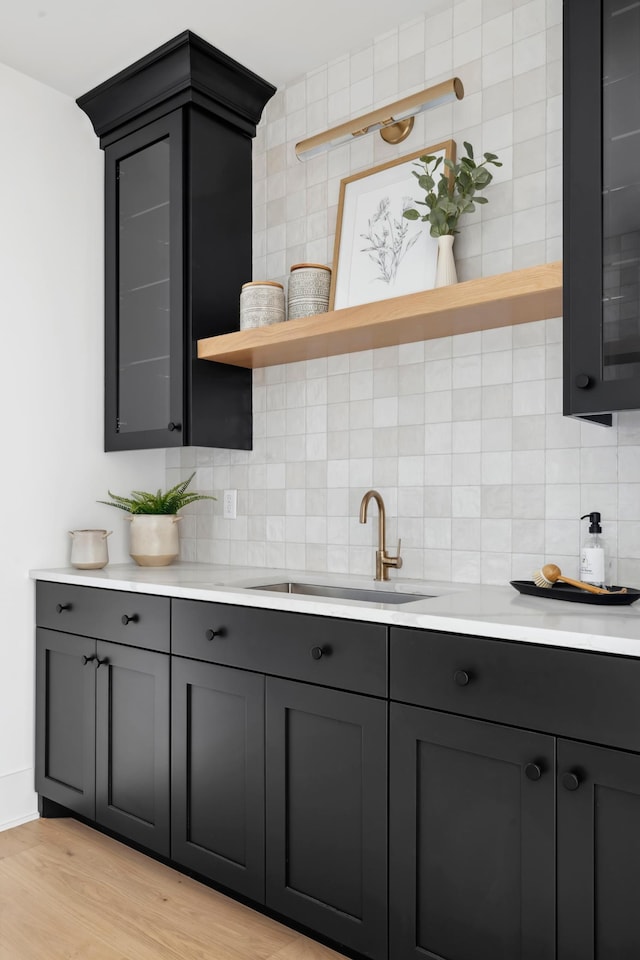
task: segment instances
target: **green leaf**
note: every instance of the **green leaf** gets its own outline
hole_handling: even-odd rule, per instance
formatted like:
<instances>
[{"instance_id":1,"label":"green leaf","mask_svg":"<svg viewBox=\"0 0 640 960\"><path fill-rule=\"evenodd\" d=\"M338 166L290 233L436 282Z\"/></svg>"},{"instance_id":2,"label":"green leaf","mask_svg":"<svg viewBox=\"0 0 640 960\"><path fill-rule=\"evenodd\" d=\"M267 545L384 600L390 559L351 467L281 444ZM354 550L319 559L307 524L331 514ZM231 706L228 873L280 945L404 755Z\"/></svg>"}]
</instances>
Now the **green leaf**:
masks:
<instances>
[{"instance_id":1,"label":"green leaf","mask_svg":"<svg viewBox=\"0 0 640 960\"><path fill-rule=\"evenodd\" d=\"M476 196L478 197L474 197L474 203L479 204L486 204L489 202L487 198L482 196Z\"/></svg>"},{"instance_id":2,"label":"green leaf","mask_svg":"<svg viewBox=\"0 0 640 960\"><path fill-rule=\"evenodd\" d=\"M418 211L414 209L407 209L403 211L403 217L408 220L414 221L419 219L420 215Z\"/></svg>"},{"instance_id":3,"label":"green leaf","mask_svg":"<svg viewBox=\"0 0 640 960\"><path fill-rule=\"evenodd\" d=\"M473 158L474 156L473 148L471 144L465 141L464 140L463 144L467 153L470 158Z\"/></svg>"},{"instance_id":4,"label":"green leaf","mask_svg":"<svg viewBox=\"0 0 640 960\"><path fill-rule=\"evenodd\" d=\"M435 182L433 178L429 175L423 175L418 178L419 185L423 190L428 191L433 188Z\"/></svg>"},{"instance_id":5,"label":"green leaf","mask_svg":"<svg viewBox=\"0 0 640 960\"><path fill-rule=\"evenodd\" d=\"M164 493L159 488L155 494L145 491L132 491L131 497L123 497L108 491L111 501L98 501L125 511L131 514L151 514L155 515L174 514L180 509L197 500L207 499L216 500L214 496L186 492L187 488L195 475L195 471L185 480L181 481Z\"/></svg>"}]
</instances>

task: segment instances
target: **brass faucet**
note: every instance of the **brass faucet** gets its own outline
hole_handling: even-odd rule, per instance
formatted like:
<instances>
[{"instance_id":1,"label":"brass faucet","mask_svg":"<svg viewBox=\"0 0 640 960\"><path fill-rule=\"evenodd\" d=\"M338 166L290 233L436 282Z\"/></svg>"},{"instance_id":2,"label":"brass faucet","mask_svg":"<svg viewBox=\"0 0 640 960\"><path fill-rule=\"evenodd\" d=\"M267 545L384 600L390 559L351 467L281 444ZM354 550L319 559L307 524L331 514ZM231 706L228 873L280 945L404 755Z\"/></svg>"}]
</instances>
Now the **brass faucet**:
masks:
<instances>
[{"instance_id":1,"label":"brass faucet","mask_svg":"<svg viewBox=\"0 0 640 960\"><path fill-rule=\"evenodd\" d=\"M389 556L386 552L386 541L385 528L386 518L384 502L381 495L375 490L369 490L363 496L360 507L360 523L366 523L368 505L371 499L375 500L378 506L378 548L376 552L376 568L375 581L389 580L389 568L393 567L399 570L402 566L402 559L400 555L401 539L398 540L398 548L396 557Z\"/></svg>"}]
</instances>

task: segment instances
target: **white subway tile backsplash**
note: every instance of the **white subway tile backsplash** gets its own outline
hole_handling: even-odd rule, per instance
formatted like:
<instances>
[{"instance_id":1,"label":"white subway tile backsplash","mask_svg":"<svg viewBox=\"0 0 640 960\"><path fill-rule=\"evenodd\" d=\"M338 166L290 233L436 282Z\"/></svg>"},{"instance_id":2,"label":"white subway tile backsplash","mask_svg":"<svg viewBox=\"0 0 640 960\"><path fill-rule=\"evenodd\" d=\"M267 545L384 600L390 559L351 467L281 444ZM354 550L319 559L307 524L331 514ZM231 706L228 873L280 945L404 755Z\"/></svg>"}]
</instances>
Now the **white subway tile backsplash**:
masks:
<instances>
[{"instance_id":1,"label":"white subway tile backsplash","mask_svg":"<svg viewBox=\"0 0 640 960\"><path fill-rule=\"evenodd\" d=\"M577 573L583 512L600 510L617 582L640 583L640 412L620 414L611 430L562 416L562 317L254 371L254 447L252 451L167 451L167 481L176 483L187 470L197 469L196 489L215 492L218 502L196 504L183 523L183 557L218 562L373 575L376 520L360 526L357 517L362 493L373 485L382 492L387 508L389 541L403 537L404 577L486 582L526 579L545 561L556 561L569 575ZM340 179L444 139L453 138L461 156L463 140L499 154L502 163L486 193L489 204L463 220L454 246L460 281L562 258L562 139L561 0L431 0L429 15L401 25L290 84L269 102L254 142L254 277L286 282L292 262L332 262ZM465 99L419 114L409 141L392 148L375 135L365 136L302 163L294 157L293 143L336 123L456 74L464 81ZM238 520L223 520L221 493L230 487L238 490Z\"/></svg>"}]
</instances>

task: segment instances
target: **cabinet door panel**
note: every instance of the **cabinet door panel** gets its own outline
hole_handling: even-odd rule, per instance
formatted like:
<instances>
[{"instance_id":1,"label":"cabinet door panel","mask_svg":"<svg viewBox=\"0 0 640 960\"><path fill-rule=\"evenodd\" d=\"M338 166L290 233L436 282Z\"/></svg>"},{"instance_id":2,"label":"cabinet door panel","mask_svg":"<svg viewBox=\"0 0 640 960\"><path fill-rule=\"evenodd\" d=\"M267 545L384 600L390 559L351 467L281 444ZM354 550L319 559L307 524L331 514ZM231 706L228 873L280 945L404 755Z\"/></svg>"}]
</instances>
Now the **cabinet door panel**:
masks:
<instances>
[{"instance_id":1,"label":"cabinet door panel","mask_svg":"<svg viewBox=\"0 0 640 960\"><path fill-rule=\"evenodd\" d=\"M638 864L640 860L640 756L574 742L561 740L558 744L558 960L636 960L640 955L640 929L638 925Z\"/></svg>"},{"instance_id":2,"label":"cabinet door panel","mask_svg":"<svg viewBox=\"0 0 640 960\"><path fill-rule=\"evenodd\" d=\"M386 955L386 702L351 694L268 677L267 686L267 905L343 944L374 958Z\"/></svg>"},{"instance_id":3,"label":"cabinet door panel","mask_svg":"<svg viewBox=\"0 0 640 960\"><path fill-rule=\"evenodd\" d=\"M105 450L179 446L187 429L183 399L183 125L181 112L175 112L117 141L105 150L106 216L106 345ZM182 429L169 431L169 422L180 424Z\"/></svg>"},{"instance_id":4,"label":"cabinet door panel","mask_svg":"<svg viewBox=\"0 0 640 960\"><path fill-rule=\"evenodd\" d=\"M636 4L611 0L564 0L564 107L563 130L564 174L564 414L600 416L609 411L639 408L640 402L638 383L640 372L640 194L637 171L640 154L639 116L640 70L640 12Z\"/></svg>"},{"instance_id":5,"label":"cabinet door panel","mask_svg":"<svg viewBox=\"0 0 640 960\"><path fill-rule=\"evenodd\" d=\"M174 656L172 671L172 859L259 902L264 902L264 678L253 673L190 661Z\"/></svg>"},{"instance_id":6,"label":"cabinet door panel","mask_svg":"<svg viewBox=\"0 0 640 960\"><path fill-rule=\"evenodd\" d=\"M550 737L427 710L391 703L390 748L390 951L395 960L430 957L436 960L551 960L554 956L554 741ZM542 776L530 781L524 771L526 764L537 764Z\"/></svg>"},{"instance_id":7,"label":"cabinet door panel","mask_svg":"<svg viewBox=\"0 0 640 960\"><path fill-rule=\"evenodd\" d=\"M36 636L36 789L38 793L89 818L94 817L95 789L94 764L95 712L95 641L88 638L72 636L50 630L37 629Z\"/></svg>"},{"instance_id":8,"label":"cabinet door panel","mask_svg":"<svg viewBox=\"0 0 640 960\"><path fill-rule=\"evenodd\" d=\"M99 665L96 675L96 819L105 826L161 854L169 855L169 659L167 655L133 649L100 641L97 646Z\"/></svg>"}]
</instances>

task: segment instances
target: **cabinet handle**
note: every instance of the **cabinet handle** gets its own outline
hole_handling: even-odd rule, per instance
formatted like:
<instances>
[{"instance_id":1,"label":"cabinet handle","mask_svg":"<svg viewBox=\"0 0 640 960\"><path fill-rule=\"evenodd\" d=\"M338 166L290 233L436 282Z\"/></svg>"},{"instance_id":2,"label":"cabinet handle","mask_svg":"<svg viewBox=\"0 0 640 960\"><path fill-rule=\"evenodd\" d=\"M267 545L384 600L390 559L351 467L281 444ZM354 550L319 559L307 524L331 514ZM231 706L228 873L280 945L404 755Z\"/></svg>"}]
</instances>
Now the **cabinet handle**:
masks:
<instances>
[{"instance_id":1,"label":"cabinet handle","mask_svg":"<svg viewBox=\"0 0 640 960\"><path fill-rule=\"evenodd\" d=\"M137 623L139 620L139 614L134 614L130 616L124 614L121 618L121 623L126 626L129 622Z\"/></svg>"},{"instance_id":2,"label":"cabinet handle","mask_svg":"<svg viewBox=\"0 0 640 960\"><path fill-rule=\"evenodd\" d=\"M181 431L182 427L181 423L177 423L173 421L171 421L168 425L168 429L170 432L177 431Z\"/></svg>"},{"instance_id":3,"label":"cabinet handle","mask_svg":"<svg viewBox=\"0 0 640 960\"><path fill-rule=\"evenodd\" d=\"M575 379L575 384L577 388L582 389L588 389L593 383L592 379L589 375L582 373L584 374L578 374Z\"/></svg>"},{"instance_id":4,"label":"cabinet handle","mask_svg":"<svg viewBox=\"0 0 640 960\"><path fill-rule=\"evenodd\" d=\"M82 655L82 660L84 665L97 659L96 655L94 654L88 656L86 655Z\"/></svg>"},{"instance_id":5,"label":"cabinet handle","mask_svg":"<svg viewBox=\"0 0 640 960\"><path fill-rule=\"evenodd\" d=\"M221 629L217 630L210 628L206 630L205 636L208 641L212 641L215 637L224 635L224 631Z\"/></svg>"},{"instance_id":6,"label":"cabinet handle","mask_svg":"<svg viewBox=\"0 0 640 960\"><path fill-rule=\"evenodd\" d=\"M540 779L543 773L542 769L540 765L535 763L529 763L525 765L524 771L527 778L532 781L536 781Z\"/></svg>"},{"instance_id":7,"label":"cabinet handle","mask_svg":"<svg viewBox=\"0 0 640 960\"><path fill-rule=\"evenodd\" d=\"M96 669L97 669L102 665L108 664L109 662L108 658L105 658L101 660L100 658L96 656Z\"/></svg>"},{"instance_id":8,"label":"cabinet handle","mask_svg":"<svg viewBox=\"0 0 640 960\"><path fill-rule=\"evenodd\" d=\"M578 790L581 780L575 772L568 771L562 774L561 781L565 789L569 791L574 791Z\"/></svg>"},{"instance_id":9,"label":"cabinet handle","mask_svg":"<svg viewBox=\"0 0 640 960\"><path fill-rule=\"evenodd\" d=\"M454 674L454 679L457 685L462 686L467 686L471 681L472 677L470 673L464 670L457 670Z\"/></svg>"},{"instance_id":10,"label":"cabinet handle","mask_svg":"<svg viewBox=\"0 0 640 960\"><path fill-rule=\"evenodd\" d=\"M56 606L56 612L59 614L65 611L70 611L72 608L72 603L63 603L65 604L58 603Z\"/></svg>"},{"instance_id":11,"label":"cabinet handle","mask_svg":"<svg viewBox=\"0 0 640 960\"><path fill-rule=\"evenodd\" d=\"M327 647L314 646L311 651L311 655L314 660L320 660L324 655L328 655L330 653L330 649Z\"/></svg>"}]
</instances>

